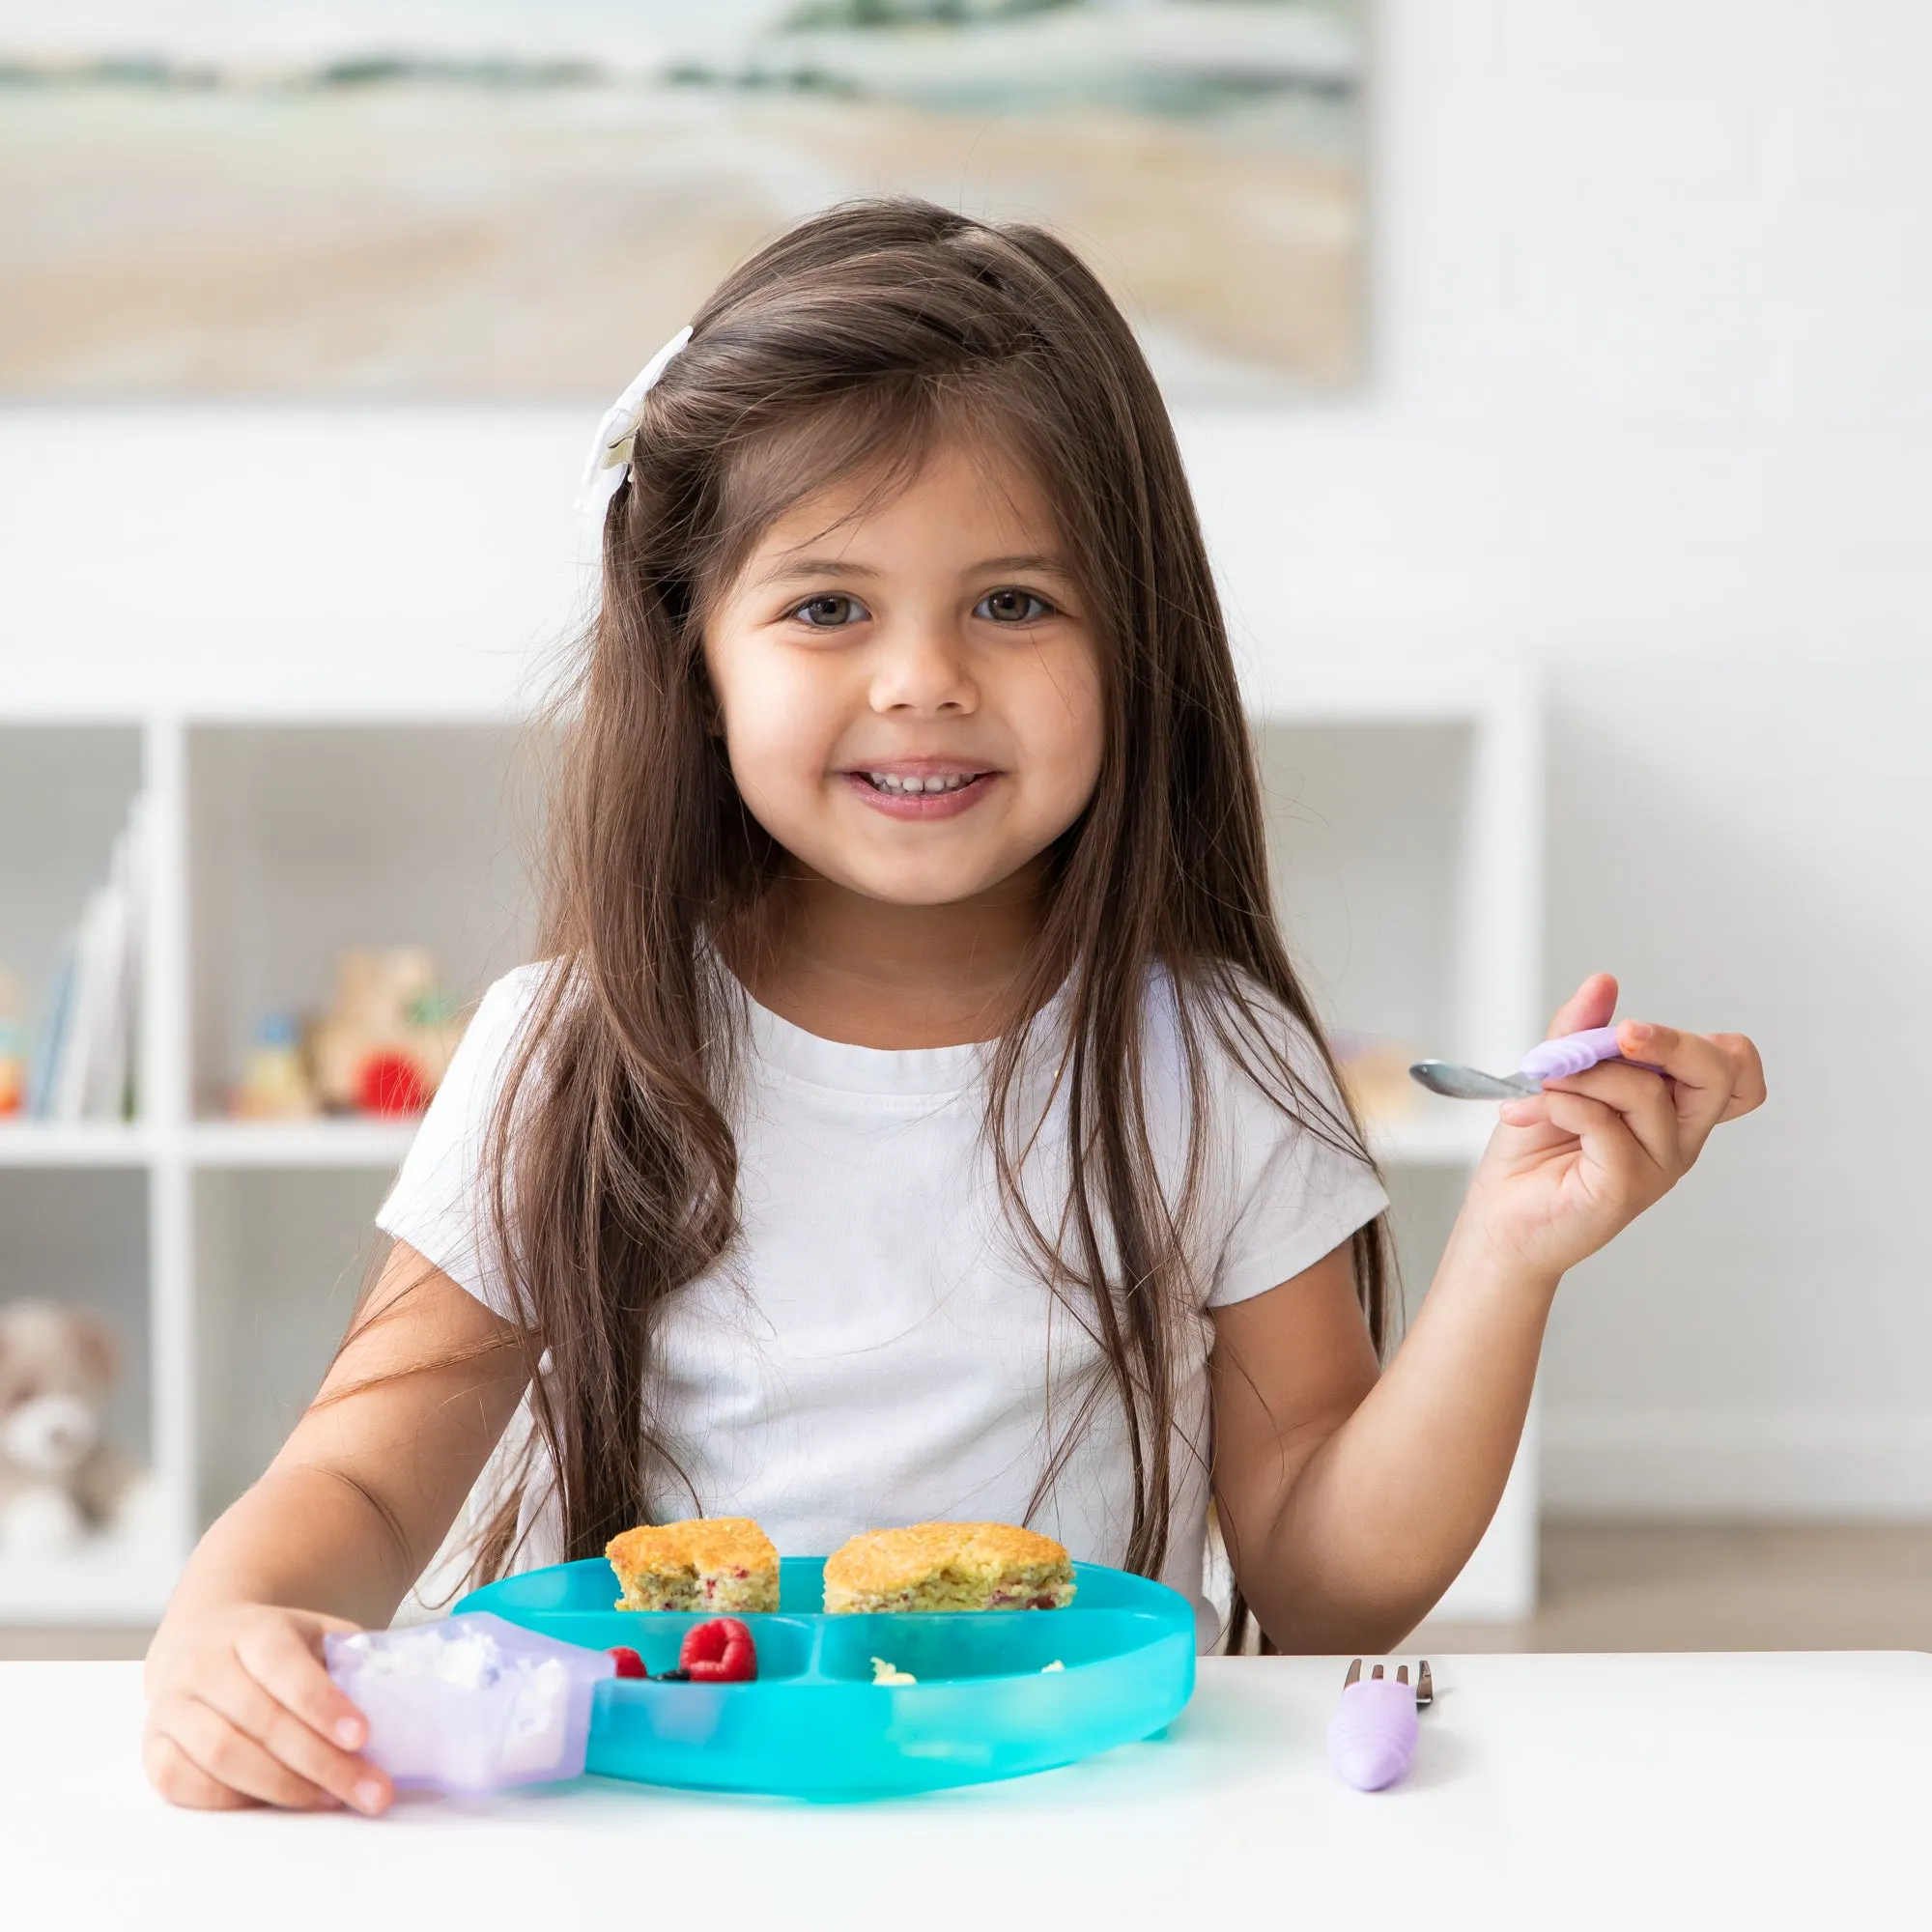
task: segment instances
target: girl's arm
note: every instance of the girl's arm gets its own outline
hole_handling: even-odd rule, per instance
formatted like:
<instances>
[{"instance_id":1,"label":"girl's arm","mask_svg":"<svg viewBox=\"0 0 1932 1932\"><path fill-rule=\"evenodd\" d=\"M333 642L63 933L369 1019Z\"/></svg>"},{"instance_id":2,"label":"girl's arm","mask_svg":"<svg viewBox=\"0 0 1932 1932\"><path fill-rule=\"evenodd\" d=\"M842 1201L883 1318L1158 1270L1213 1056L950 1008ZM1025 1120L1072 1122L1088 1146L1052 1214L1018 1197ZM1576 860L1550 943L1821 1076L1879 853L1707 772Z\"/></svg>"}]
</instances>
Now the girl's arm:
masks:
<instances>
[{"instance_id":1,"label":"girl's arm","mask_svg":"<svg viewBox=\"0 0 1932 1932\"><path fill-rule=\"evenodd\" d=\"M1263 1628L1281 1649L1296 1653L1386 1653L1433 1606L1479 1541L1503 1492L1525 1416L1553 1284L1492 1279L1452 1242L1416 1321L1381 1379L1353 1289L1350 1251L1345 1246L1277 1289L1217 1312L1213 1370L1216 1505L1236 1576Z\"/></svg>"},{"instance_id":2,"label":"girl's arm","mask_svg":"<svg viewBox=\"0 0 1932 1932\"><path fill-rule=\"evenodd\" d=\"M1502 1495L1526 1413L1548 1314L1563 1271L1608 1240L1688 1171L1713 1127L1762 1103L1765 1087L1755 1049L1736 1036L1701 1037L1625 1023L1625 1053L1663 1067L1665 1077L1611 1063L1507 1104L1416 1321L1379 1380L1344 1248L1269 1293L1215 1312L1217 1339L1212 1362L1216 1496L1236 1574L1264 1629L1284 1650L1385 1652L1426 1614L1472 1552ZM1557 1017L1555 1034L1608 1023L1616 983L1597 975Z\"/></svg>"},{"instance_id":3,"label":"girl's arm","mask_svg":"<svg viewBox=\"0 0 1932 1932\"><path fill-rule=\"evenodd\" d=\"M214 1523L190 1557L148 1655L144 1763L158 1788L177 1803L214 1807L261 1801L293 1806L346 1803L380 1811L390 1796L387 1780L355 1755L367 1728L324 1670L321 1638L329 1630L384 1624L437 1550L521 1398L526 1380L514 1330L411 1247L397 1243L317 1397L263 1477Z\"/></svg>"}]
</instances>

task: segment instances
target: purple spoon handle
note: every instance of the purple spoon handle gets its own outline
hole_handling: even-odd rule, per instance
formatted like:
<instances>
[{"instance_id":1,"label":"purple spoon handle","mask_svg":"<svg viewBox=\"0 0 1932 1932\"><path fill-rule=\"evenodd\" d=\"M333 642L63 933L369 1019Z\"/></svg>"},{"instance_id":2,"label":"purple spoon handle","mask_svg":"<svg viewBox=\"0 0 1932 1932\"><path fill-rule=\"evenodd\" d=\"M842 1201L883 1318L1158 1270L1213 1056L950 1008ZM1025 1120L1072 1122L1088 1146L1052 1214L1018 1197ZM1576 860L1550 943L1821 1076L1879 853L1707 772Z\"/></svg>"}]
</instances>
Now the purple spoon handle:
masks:
<instances>
[{"instance_id":1,"label":"purple spoon handle","mask_svg":"<svg viewBox=\"0 0 1932 1932\"><path fill-rule=\"evenodd\" d=\"M1540 1082L1572 1076L1603 1062L1624 1059L1617 1045L1617 1027L1611 1026L1582 1031L1545 1041L1523 1056L1520 1070L1522 1076Z\"/></svg>"}]
</instances>

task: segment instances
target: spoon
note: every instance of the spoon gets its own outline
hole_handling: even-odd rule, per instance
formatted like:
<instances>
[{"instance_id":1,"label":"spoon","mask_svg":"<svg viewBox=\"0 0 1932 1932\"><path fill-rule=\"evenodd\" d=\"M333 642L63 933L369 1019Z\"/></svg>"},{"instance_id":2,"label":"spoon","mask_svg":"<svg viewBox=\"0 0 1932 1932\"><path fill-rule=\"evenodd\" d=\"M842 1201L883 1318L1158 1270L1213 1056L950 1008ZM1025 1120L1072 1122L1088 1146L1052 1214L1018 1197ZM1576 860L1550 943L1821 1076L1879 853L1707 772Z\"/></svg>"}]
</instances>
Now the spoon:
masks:
<instances>
[{"instance_id":1,"label":"spoon","mask_svg":"<svg viewBox=\"0 0 1932 1932\"><path fill-rule=\"evenodd\" d=\"M1615 1026L1586 1030L1545 1041L1526 1054L1518 1072L1501 1077L1469 1066L1439 1061L1423 1061L1410 1066L1410 1076L1430 1091L1454 1099L1507 1099L1539 1093L1546 1081L1577 1074L1602 1062L1625 1060L1616 1043Z\"/></svg>"}]
</instances>

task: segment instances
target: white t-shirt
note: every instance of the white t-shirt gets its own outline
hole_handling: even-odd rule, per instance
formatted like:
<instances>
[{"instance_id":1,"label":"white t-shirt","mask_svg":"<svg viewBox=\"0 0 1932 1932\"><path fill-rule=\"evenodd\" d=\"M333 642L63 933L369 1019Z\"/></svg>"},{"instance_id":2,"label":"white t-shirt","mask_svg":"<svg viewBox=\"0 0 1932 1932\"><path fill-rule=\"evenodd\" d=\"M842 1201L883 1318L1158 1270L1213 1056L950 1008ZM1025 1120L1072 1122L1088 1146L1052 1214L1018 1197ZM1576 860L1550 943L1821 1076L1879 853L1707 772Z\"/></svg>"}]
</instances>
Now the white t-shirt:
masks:
<instances>
[{"instance_id":1,"label":"white t-shirt","mask_svg":"<svg viewBox=\"0 0 1932 1932\"><path fill-rule=\"evenodd\" d=\"M748 1039L733 1123L740 1158L742 1239L724 1261L673 1294L660 1315L651 1400L693 1489L652 1499L660 1520L698 1514L754 1517L784 1554L825 1554L861 1529L928 1520L1029 1520L1082 1559L1119 1565L1131 1522L1132 1473L1118 1396L1104 1387L1048 1495L1028 1517L1053 1428L1065 1429L1105 1363L1098 1346L1037 1275L1000 1208L983 1131L985 1047L877 1050L814 1037L747 999ZM1176 1336L1172 1519L1164 1579L1194 1601L1205 1646L1215 1633L1202 1588L1208 1483L1209 1311L1261 1293L1309 1267L1387 1206L1372 1172L1281 1113L1234 1066L1209 1061L1207 1158L1190 1242L1198 1301ZM484 1128L541 972L526 966L495 984L474 1017L377 1222L502 1315L510 1304L481 1231L479 1159ZM1156 980L1147 1004L1149 1127L1164 1172L1178 1177L1186 1133L1185 1080L1166 981ZM1029 1201L1049 1217L1065 1193L1065 1112L1054 1107L1022 1170ZM523 1568L560 1560L562 1528L553 1496L526 1498ZM1283 1014L1281 1044L1317 1092L1332 1092L1304 1035Z\"/></svg>"}]
</instances>

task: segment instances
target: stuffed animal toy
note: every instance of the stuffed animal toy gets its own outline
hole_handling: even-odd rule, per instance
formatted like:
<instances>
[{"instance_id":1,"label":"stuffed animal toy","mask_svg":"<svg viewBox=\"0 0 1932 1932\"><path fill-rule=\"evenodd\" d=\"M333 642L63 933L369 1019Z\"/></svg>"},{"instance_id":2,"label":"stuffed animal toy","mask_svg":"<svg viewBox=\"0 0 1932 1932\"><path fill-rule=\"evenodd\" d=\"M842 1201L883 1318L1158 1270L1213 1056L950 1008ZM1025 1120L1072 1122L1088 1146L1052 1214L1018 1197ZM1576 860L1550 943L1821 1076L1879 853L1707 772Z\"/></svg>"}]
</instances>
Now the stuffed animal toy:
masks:
<instances>
[{"instance_id":1,"label":"stuffed animal toy","mask_svg":"<svg viewBox=\"0 0 1932 1932\"><path fill-rule=\"evenodd\" d=\"M133 1464L100 1441L101 1407L115 1378L118 1353L112 1334L99 1318L43 1301L23 1300L0 1307L0 1560L71 1548L89 1531L112 1520L137 1476Z\"/></svg>"}]
</instances>

